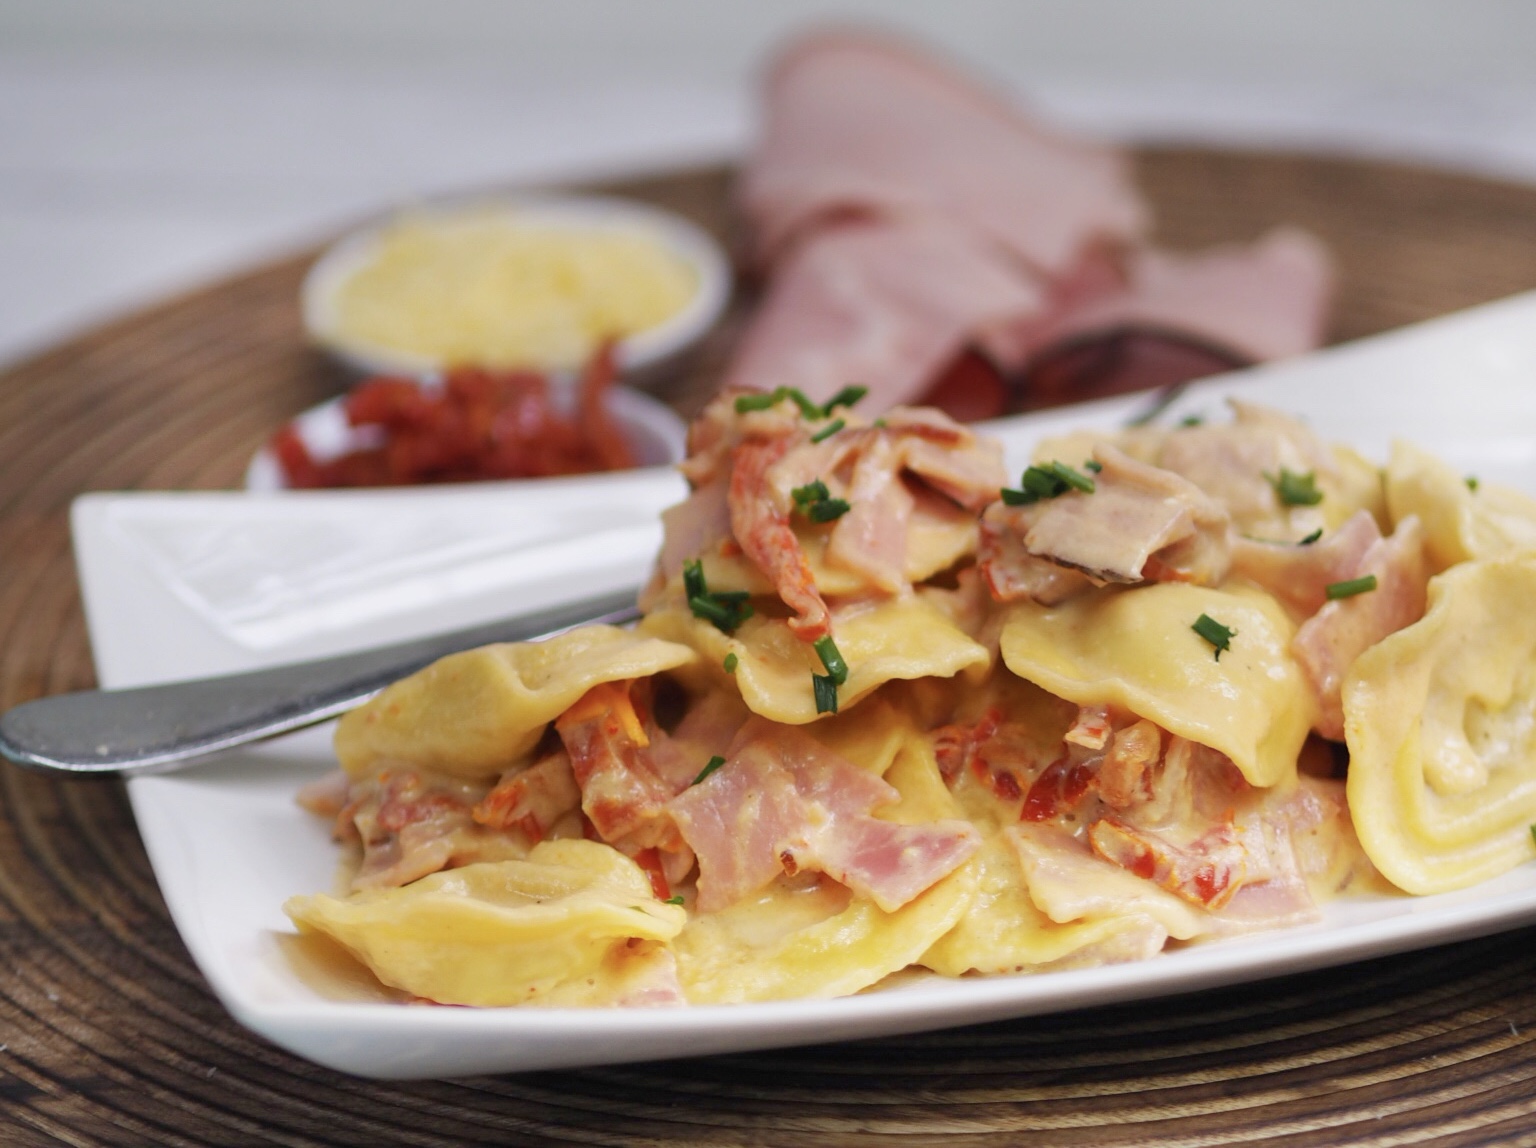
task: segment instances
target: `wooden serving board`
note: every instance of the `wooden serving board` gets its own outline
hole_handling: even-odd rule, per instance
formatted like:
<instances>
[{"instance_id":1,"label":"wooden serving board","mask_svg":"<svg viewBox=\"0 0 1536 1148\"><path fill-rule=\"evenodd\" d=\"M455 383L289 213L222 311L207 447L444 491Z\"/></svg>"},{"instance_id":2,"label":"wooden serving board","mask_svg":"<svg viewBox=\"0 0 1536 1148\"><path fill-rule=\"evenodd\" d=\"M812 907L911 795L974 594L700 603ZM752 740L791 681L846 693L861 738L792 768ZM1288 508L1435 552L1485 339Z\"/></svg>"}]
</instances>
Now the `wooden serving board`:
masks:
<instances>
[{"instance_id":1,"label":"wooden serving board","mask_svg":"<svg viewBox=\"0 0 1536 1148\"><path fill-rule=\"evenodd\" d=\"M879 1143L976 1145L1536 1143L1536 929L1346 967L1176 998L866 1043L592 1070L413 1084L361 1082L299 1061L240 1028L209 993L169 920L118 782L35 776L3 764L0 780L0 1141L21 1144L436 1144L854 1145ZM0 373L0 706L94 684L66 526L70 499L87 490L235 487L251 454L283 419L338 392L346 377L302 341L296 296L310 252L257 269L102 327ZM1171 247L1247 239L1279 221L1308 226L1330 244L1342 273L1333 337L1348 340L1536 286L1536 190L1418 168L1307 156L1160 148L1139 153L1139 175ZM669 206L728 236L728 171L674 172L602 188ZM727 322L690 377L667 393L685 412L698 404L733 335Z\"/></svg>"}]
</instances>

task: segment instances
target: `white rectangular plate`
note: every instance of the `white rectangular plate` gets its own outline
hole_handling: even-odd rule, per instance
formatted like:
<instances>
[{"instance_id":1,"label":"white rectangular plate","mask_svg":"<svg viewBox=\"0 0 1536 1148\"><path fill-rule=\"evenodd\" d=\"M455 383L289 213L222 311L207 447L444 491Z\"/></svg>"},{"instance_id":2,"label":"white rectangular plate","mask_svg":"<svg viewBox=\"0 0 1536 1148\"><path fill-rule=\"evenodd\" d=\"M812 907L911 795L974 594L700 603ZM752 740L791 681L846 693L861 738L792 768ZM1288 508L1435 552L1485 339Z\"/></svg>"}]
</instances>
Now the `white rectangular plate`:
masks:
<instances>
[{"instance_id":1,"label":"white rectangular plate","mask_svg":"<svg viewBox=\"0 0 1536 1148\"><path fill-rule=\"evenodd\" d=\"M296 788L332 768L327 730L316 730L180 773L131 781L132 804L166 901L194 959L235 1018L287 1049L337 1069L384 1078L421 1078L641 1060L856 1038L979 1022L1178 992L1340 963L1494 931L1536 919L1536 865L1456 895L1343 900L1318 925L1187 948L1136 964L1028 976L956 981L931 979L848 999L664 1010L485 1010L401 1006L333 981L324 994L289 961L282 902L292 894L332 888L337 858L325 825L294 806ZM446 629L642 581L660 533L657 513L683 490L670 472L418 491L281 495L193 494L88 495L76 502L73 526L92 642L102 683L115 687L259 667ZM1299 414L1321 432L1382 460L1393 437L1412 438L1470 474L1536 491L1536 295L1526 295L1395 333L1192 387L1169 414L1216 413L1228 392ZM1117 425L1148 401L1140 396L994 424L1016 471L1039 436L1086 424Z\"/></svg>"}]
</instances>

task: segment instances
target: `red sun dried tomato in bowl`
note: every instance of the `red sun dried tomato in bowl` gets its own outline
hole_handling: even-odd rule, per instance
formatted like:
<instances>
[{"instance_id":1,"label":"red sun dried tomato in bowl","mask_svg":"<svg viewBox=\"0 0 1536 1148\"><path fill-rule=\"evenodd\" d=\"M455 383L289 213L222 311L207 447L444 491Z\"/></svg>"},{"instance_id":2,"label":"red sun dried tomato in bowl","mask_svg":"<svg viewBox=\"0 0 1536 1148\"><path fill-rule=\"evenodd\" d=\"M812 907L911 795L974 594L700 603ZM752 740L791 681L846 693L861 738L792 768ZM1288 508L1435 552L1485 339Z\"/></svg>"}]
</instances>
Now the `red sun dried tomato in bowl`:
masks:
<instances>
[{"instance_id":1,"label":"red sun dried tomato in bowl","mask_svg":"<svg viewBox=\"0 0 1536 1148\"><path fill-rule=\"evenodd\" d=\"M548 477L608 471L668 460L645 456L667 451L670 414L653 401L615 386L612 352L607 347L590 361L572 395L537 372L459 368L432 382L380 376L361 383L340 400L345 446L337 452L316 447L316 435L298 419L287 424L270 439L266 452L281 474L272 484L247 479L250 487L273 485L299 489L384 486Z\"/></svg>"}]
</instances>

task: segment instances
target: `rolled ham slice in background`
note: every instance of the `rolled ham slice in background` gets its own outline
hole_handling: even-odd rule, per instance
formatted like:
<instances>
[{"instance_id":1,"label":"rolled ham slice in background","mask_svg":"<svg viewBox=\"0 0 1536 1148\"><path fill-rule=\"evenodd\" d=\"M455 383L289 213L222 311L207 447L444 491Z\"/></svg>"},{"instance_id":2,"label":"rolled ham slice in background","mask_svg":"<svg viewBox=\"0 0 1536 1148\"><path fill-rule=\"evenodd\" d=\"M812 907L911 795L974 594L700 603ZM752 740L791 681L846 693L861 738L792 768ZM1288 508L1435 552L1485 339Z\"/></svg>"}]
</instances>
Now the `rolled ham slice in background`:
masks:
<instances>
[{"instance_id":1,"label":"rolled ham slice in background","mask_svg":"<svg viewBox=\"0 0 1536 1148\"><path fill-rule=\"evenodd\" d=\"M850 383L871 388L861 413L875 414L898 404L930 403L968 420L1180 381L1310 349L1323 339L1333 271L1321 243L1295 228L1279 228L1255 243L1179 255L1144 246L1150 213L1131 182L1128 158L1114 148L1055 134L945 63L879 37L844 32L809 36L784 50L768 74L762 139L744 167L738 190L756 267L767 275L767 291L723 379L726 385L768 390L791 385L822 401Z\"/></svg>"},{"instance_id":2,"label":"rolled ham slice in background","mask_svg":"<svg viewBox=\"0 0 1536 1148\"><path fill-rule=\"evenodd\" d=\"M898 219L936 217L954 222L1048 276L1067 276L1093 245L1134 241L1147 229L1147 210L1130 181L1127 159L1116 149L1055 134L1028 119L1007 101L936 59L876 36L824 32L799 40L779 55L768 75L762 137L742 176L739 201L755 235L755 254L762 265L780 258L795 239L828 222L853 216Z\"/></svg>"},{"instance_id":3,"label":"rolled ham slice in background","mask_svg":"<svg viewBox=\"0 0 1536 1148\"><path fill-rule=\"evenodd\" d=\"M866 385L871 392L859 406L862 413L876 413L913 398L980 332L1001 329L1031 316L1043 318L1048 306L1048 289L1037 277L964 229L937 220L899 223L872 221L842 224L801 240L778 267L759 310L745 333L723 385L769 391L781 386L797 387L815 402L826 401L848 384Z\"/></svg>"}]
</instances>

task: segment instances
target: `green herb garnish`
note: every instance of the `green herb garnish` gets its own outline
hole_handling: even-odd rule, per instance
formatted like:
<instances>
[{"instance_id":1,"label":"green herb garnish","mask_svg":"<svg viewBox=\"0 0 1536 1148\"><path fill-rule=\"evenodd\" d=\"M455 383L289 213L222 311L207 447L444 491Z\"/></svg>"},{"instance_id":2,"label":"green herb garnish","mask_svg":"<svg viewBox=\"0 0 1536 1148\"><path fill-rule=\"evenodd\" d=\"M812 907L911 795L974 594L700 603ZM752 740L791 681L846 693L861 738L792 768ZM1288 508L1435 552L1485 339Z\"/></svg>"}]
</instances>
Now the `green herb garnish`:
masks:
<instances>
[{"instance_id":1,"label":"green herb garnish","mask_svg":"<svg viewBox=\"0 0 1536 1148\"><path fill-rule=\"evenodd\" d=\"M1316 543L1322 536L1323 532L1323 528L1318 528L1313 531L1298 541L1297 545L1306 546Z\"/></svg>"},{"instance_id":2,"label":"green herb garnish","mask_svg":"<svg viewBox=\"0 0 1536 1148\"><path fill-rule=\"evenodd\" d=\"M850 408L857 404L869 392L867 387L856 385L851 385L843 388L826 403L822 409L824 416L830 416L837 407L845 407Z\"/></svg>"},{"instance_id":3,"label":"green herb garnish","mask_svg":"<svg viewBox=\"0 0 1536 1148\"><path fill-rule=\"evenodd\" d=\"M711 757L707 763L690 785L698 785L725 764L727 760L722 756L716 755Z\"/></svg>"},{"instance_id":4,"label":"green herb garnish","mask_svg":"<svg viewBox=\"0 0 1536 1148\"><path fill-rule=\"evenodd\" d=\"M708 591L701 560L685 560L683 567L685 597L694 616L707 621L726 634L731 634L754 613L749 591Z\"/></svg>"},{"instance_id":5,"label":"green herb garnish","mask_svg":"<svg viewBox=\"0 0 1536 1148\"><path fill-rule=\"evenodd\" d=\"M1201 637L1211 644L1215 650L1214 659L1219 662L1220 654L1229 650L1232 637L1236 636L1237 631L1224 625L1207 615L1202 613L1191 628Z\"/></svg>"},{"instance_id":6,"label":"green herb garnish","mask_svg":"<svg viewBox=\"0 0 1536 1148\"><path fill-rule=\"evenodd\" d=\"M1469 491L1476 493L1480 485L1478 477L1469 475L1463 479Z\"/></svg>"},{"instance_id":7,"label":"green herb garnish","mask_svg":"<svg viewBox=\"0 0 1536 1148\"><path fill-rule=\"evenodd\" d=\"M734 652L730 652L725 655L723 663L723 667L726 673L732 674L736 671L738 664L738 655Z\"/></svg>"},{"instance_id":8,"label":"green herb garnish","mask_svg":"<svg viewBox=\"0 0 1536 1148\"><path fill-rule=\"evenodd\" d=\"M684 897L679 894L666 899L663 903L670 905L675 905L680 906L684 905Z\"/></svg>"},{"instance_id":9,"label":"green herb garnish","mask_svg":"<svg viewBox=\"0 0 1536 1148\"><path fill-rule=\"evenodd\" d=\"M818 419L824 417L823 408L812 402L798 388L780 387L769 393L757 393L738 396L734 405L737 413L746 413L766 410L787 399L793 401L805 418Z\"/></svg>"},{"instance_id":10,"label":"green herb garnish","mask_svg":"<svg viewBox=\"0 0 1536 1148\"><path fill-rule=\"evenodd\" d=\"M1190 428L1200 426L1204 424L1204 418L1199 415L1188 415L1181 419L1178 425L1181 428Z\"/></svg>"},{"instance_id":11,"label":"green herb garnish","mask_svg":"<svg viewBox=\"0 0 1536 1148\"><path fill-rule=\"evenodd\" d=\"M1017 490L1005 488L1000 492L1005 505L1014 506L1028 505L1038 501L1057 497L1072 489L1085 493L1092 493L1096 490L1094 480L1060 461L1054 461L1046 464L1028 467L1021 476L1021 488Z\"/></svg>"},{"instance_id":12,"label":"green herb garnish","mask_svg":"<svg viewBox=\"0 0 1536 1148\"><path fill-rule=\"evenodd\" d=\"M1323 493L1316 488L1315 472L1298 473L1282 468L1278 476L1265 473L1264 477L1268 480L1274 489L1280 503L1285 506L1316 505L1323 499Z\"/></svg>"},{"instance_id":13,"label":"green herb garnish","mask_svg":"<svg viewBox=\"0 0 1536 1148\"><path fill-rule=\"evenodd\" d=\"M1084 462L1084 469L1096 474L1102 472L1103 468L1102 464L1096 460L1090 459Z\"/></svg>"},{"instance_id":14,"label":"green herb garnish","mask_svg":"<svg viewBox=\"0 0 1536 1148\"><path fill-rule=\"evenodd\" d=\"M810 441L814 443L819 443L844 429L846 425L845 419L837 418L812 435Z\"/></svg>"},{"instance_id":15,"label":"green herb garnish","mask_svg":"<svg viewBox=\"0 0 1536 1148\"><path fill-rule=\"evenodd\" d=\"M1378 587L1377 577L1373 574L1368 574L1358 578L1329 584L1325 588L1325 595L1328 600L1338 600L1351 597L1374 590Z\"/></svg>"},{"instance_id":16,"label":"green herb garnish","mask_svg":"<svg viewBox=\"0 0 1536 1148\"><path fill-rule=\"evenodd\" d=\"M823 523L835 520L849 511L850 505L846 500L832 498L823 480L817 479L810 483L793 489L791 493L797 508L814 523Z\"/></svg>"},{"instance_id":17,"label":"green herb garnish","mask_svg":"<svg viewBox=\"0 0 1536 1148\"><path fill-rule=\"evenodd\" d=\"M849 671L848 667L831 635L827 635L813 642L813 647L834 684L839 685L846 683Z\"/></svg>"},{"instance_id":18,"label":"green herb garnish","mask_svg":"<svg viewBox=\"0 0 1536 1148\"><path fill-rule=\"evenodd\" d=\"M820 675L812 674L816 713L829 713L836 714L838 710L838 701L837 684L830 675Z\"/></svg>"}]
</instances>

